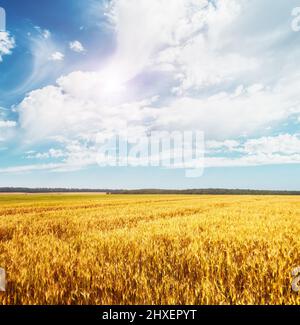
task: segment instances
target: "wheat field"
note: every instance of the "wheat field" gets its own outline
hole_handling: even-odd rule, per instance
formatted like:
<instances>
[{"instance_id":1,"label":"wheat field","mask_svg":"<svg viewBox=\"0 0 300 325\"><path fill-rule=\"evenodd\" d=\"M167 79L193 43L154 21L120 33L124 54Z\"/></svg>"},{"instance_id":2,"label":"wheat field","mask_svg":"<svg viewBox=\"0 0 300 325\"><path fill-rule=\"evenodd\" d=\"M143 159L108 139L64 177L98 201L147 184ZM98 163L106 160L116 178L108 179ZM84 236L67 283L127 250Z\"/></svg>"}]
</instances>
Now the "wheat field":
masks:
<instances>
[{"instance_id":1,"label":"wheat field","mask_svg":"<svg viewBox=\"0 0 300 325\"><path fill-rule=\"evenodd\" d=\"M0 195L0 266L7 272L7 291L0 294L0 304L193 304L300 304L300 295L291 290L291 271L300 264L300 199L296 196L227 196L149 195L62 195L19 195Z\"/></svg>"}]
</instances>

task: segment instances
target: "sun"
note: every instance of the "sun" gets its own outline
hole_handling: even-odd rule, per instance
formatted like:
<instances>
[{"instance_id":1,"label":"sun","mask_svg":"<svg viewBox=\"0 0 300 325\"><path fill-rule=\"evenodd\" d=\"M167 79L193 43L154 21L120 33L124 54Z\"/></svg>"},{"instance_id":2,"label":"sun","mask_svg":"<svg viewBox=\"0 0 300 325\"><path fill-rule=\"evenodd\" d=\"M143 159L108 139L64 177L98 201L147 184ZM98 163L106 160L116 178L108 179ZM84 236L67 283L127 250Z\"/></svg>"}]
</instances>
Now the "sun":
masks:
<instances>
[{"instance_id":1,"label":"sun","mask_svg":"<svg viewBox=\"0 0 300 325\"><path fill-rule=\"evenodd\" d=\"M118 94L124 91L125 89L125 85L120 78L117 77L119 76L110 75L105 78L103 85L103 90L105 94L110 95Z\"/></svg>"},{"instance_id":2,"label":"sun","mask_svg":"<svg viewBox=\"0 0 300 325\"><path fill-rule=\"evenodd\" d=\"M115 68L111 66L109 66L109 67L101 72L101 80L102 88L101 90L105 96L109 97L121 95L125 90L126 88L126 80L124 79L124 75L120 70Z\"/></svg>"}]
</instances>

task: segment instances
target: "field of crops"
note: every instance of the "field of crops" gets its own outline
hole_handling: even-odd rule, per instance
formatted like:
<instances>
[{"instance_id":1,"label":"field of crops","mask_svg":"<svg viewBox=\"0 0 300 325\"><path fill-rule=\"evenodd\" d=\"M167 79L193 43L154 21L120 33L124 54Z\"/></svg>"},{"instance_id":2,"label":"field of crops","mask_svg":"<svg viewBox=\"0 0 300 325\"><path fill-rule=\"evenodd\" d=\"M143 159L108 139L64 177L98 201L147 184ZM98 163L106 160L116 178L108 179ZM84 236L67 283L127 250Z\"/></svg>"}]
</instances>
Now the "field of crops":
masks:
<instances>
[{"instance_id":1,"label":"field of crops","mask_svg":"<svg viewBox=\"0 0 300 325\"><path fill-rule=\"evenodd\" d=\"M300 198L296 196L190 196L177 195L153 196L83 195L0 195L0 266L7 271L7 291L0 294L0 304L300 304L300 295L291 290L292 277L291 271L300 264Z\"/></svg>"}]
</instances>

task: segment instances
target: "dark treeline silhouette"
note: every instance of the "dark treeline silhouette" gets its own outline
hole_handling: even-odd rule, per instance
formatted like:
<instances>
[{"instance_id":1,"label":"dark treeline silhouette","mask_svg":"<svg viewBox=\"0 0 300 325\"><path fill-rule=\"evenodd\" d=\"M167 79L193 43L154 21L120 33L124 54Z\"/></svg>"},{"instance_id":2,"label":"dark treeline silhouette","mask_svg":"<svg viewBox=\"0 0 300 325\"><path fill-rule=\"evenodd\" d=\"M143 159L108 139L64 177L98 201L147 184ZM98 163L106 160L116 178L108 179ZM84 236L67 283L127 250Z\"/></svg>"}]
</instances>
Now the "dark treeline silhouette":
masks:
<instances>
[{"instance_id":1,"label":"dark treeline silhouette","mask_svg":"<svg viewBox=\"0 0 300 325\"><path fill-rule=\"evenodd\" d=\"M122 194L179 194L202 195L300 195L300 191L283 191L261 190L254 190L232 189L198 189L176 190L172 190L150 189L144 189L146 190L140 189L142 190L123 190L115 191L115 193Z\"/></svg>"},{"instance_id":2,"label":"dark treeline silhouette","mask_svg":"<svg viewBox=\"0 0 300 325\"><path fill-rule=\"evenodd\" d=\"M161 194L159 195L168 194L179 194L202 195L300 195L300 191L289 191L267 190L261 190L239 189L197 189L175 190L153 189L126 190L97 189L85 189L63 188L22 188L8 187L0 188L0 193L54 193L102 193L104 192L108 194Z\"/></svg>"},{"instance_id":3,"label":"dark treeline silhouette","mask_svg":"<svg viewBox=\"0 0 300 325\"><path fill-rule=\"evenodd\" d=\"M4 187L0 188L0 193L96 193L103 192L108 193L106 192L111 192L110 190L100 189L91 189L61 188L33 188L13 187Z\"/></svg>"}]
</instances>

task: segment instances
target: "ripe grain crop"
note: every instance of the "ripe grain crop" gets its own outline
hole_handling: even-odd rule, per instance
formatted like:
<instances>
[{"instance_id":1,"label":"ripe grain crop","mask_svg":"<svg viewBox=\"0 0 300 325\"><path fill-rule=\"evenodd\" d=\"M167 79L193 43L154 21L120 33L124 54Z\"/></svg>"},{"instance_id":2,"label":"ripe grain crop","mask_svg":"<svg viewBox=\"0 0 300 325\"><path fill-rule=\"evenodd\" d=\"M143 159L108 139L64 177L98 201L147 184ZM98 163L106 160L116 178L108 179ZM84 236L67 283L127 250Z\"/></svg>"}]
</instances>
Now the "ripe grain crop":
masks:
<instances>
[{"instance_id":1,"label":"ripe grain crop","mask_svg":"<svg viewBox=\"0 0 300 325\"><path fill-rule=\"evenodd\" d=\"M6 270L7 278L6 293L0 293L0 304L234 304L300 304L300 295L291 290L292 277L290 272L300 264L300 199L296 196L235 196L141 195L137 196L125 195L24 195L0 195L0 266Z\"/></svg>"}]
</instances>

